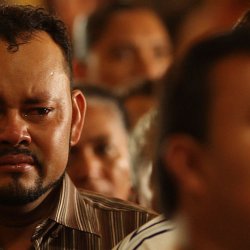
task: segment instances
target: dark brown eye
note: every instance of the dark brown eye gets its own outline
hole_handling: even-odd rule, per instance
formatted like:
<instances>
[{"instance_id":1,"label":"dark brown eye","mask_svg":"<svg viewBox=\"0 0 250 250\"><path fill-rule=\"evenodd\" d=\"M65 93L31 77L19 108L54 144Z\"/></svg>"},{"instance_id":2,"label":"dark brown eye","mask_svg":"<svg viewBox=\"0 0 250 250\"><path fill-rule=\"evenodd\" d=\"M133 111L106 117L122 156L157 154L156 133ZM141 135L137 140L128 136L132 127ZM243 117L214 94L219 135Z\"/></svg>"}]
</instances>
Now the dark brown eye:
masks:
<instances>
[{"instance_id":1,"label":"dark brown eye","mask_svg":"<svg viewBox=\"0 0 250 250\"><path fill-rule=\"evenodd\" d=\"M45 116L47 115L52 111L54 110L51 108L43 107L39 107L37 108L33 108L28 110L24 112L24 116Z\"/></svg>"},{"instance_id":2,"label":"dark brown eye","mask_svg":"<svg viewBox=\"0 0 250 250\"><path fill-rule=\"evenodd\" d=\"M104 143L99 143L95 145L95 152L100 155L102 155L106 154L106 153L108 150L108 145L107 145Z\"/></svg>"}]
</instances>

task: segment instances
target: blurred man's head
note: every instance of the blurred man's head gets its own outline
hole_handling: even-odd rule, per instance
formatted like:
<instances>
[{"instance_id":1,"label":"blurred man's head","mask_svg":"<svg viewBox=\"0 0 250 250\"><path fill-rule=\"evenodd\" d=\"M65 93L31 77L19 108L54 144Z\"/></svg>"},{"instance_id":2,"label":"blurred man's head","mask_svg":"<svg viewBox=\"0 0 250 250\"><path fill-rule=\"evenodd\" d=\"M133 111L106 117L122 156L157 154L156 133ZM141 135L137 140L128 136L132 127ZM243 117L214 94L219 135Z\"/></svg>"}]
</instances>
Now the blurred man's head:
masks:
<instances>
[{"instance_id":1,"label":"blurred man's head","mask_svg":"<svg viewBox=\"0 0 250 250\"><path fill-rule=\"evenodd\" d=\"M95 83L100 83L115 91L120 91L133 86L137 83L145 79L153 80L161 78L164 74L170 63L171 59L171 49L170 40L166 28L157 14L152 10L141 5L119 4L114 4L95 13L89 18L87 26L87 46L88 46L86 58L86 79Z\"/></svg>"},{"instance_id":2,"label":"blurred man's head","mask_svg":"<svg viewBox=\"0 0 250 250\"><path fill-rule=\"evenodd\" d=\"M80 141L72 148L69 163L68 172L77 187L86 189L105 194L106 195L124 199L128 199L129 197L131 187L130 172L130 160L128 148L128 129L126 113L122 105L118 99L104 90L93 86L86 86L81 88L82 91L86 97L87 103L86 121L84 127L84 132L82 133Z\"/></svg>"},{"instance_id":3,"label":"blurred man's head","mask_svg":"<svg viewBox=\"0 0 250 250\"><path fill-rule=\"evenodd\" d=\"M67 165L69 148L78 141L82 125L84 109L84 98L80 91L71 92L71 53L70 44L66 34L64 24L42 10L31 7L9 6L0 6L0 95L0 205L25 205L42 197L50 191L59 183L63 176Z\"/></svg>"},{"instance_id":4,"label":"blurred man's head","mask_svg":"<svg viewBox=\"0 0 250 250\"><path fill-rule=\"evenodd\" d=\"M250 159L249 155L250 139L249 113L250 104L250 34L247 29L209 39L193 47L186 56L181 64L174 68L169 76L164 98L161 105L161 131L160 136L161 146L159 151L161 155L159 162L161 194L165 211L167 216L183 214L187 219L191 235L190 241L193 246L199 242L193 249L204 249L203 243L207 241L211 245L211 249L249 249L250 243L248 234L250 227Z\"/></svg>"},{"instance_id":5,"label":"blurred man's head","mask_svg":"<svg viewBox=\"0 0 250 250\"><path fill-rule=\"evenodd\" d=\"M64 22L71 33L73 31L73 27L75 19L79 16L87 16L94 12L97 8L104 4L108 2L110 0L44 0L45 5L50 12L55 14L59 16Z\"/></svg>"}]
</instances>

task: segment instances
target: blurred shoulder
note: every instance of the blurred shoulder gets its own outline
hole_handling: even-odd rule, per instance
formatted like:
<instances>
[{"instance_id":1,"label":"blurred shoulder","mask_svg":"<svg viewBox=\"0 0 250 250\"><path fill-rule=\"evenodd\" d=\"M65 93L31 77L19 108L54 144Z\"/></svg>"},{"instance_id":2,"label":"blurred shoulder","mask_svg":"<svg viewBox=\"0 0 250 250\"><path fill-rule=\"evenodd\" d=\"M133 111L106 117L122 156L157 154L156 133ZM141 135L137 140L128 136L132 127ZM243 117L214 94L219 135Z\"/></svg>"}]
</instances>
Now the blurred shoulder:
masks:
<instances>
[{"instance_id":1,"label":"blurred shoulder","mask_svg":"<svg viewBox=\"0 0 250 250\"><path fill-rule=\"evenodd\" d=\"M170 243L172 236L174 233L174 228L175 228L172 222L167 220L163 215L159 215L142 226L130 234L119 243L113 250L124 250L149 249L147 250L154 249L161 250L166 249L168 238Z\"/></svg>"}]
</instances>

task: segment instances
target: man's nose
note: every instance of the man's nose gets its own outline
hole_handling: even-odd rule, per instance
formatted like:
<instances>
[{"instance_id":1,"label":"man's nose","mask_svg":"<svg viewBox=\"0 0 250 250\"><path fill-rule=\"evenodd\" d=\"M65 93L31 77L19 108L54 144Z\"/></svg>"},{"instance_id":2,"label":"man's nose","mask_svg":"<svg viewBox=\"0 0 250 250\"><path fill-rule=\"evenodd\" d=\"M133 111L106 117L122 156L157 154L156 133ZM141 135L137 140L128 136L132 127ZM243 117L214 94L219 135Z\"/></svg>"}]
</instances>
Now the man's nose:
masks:
<instances>
[{"instance_id":1,"label":"man's nose","mask_svg":"<svg viewBox=\"0 0 250 250\"><path fill-rule=\"evenodd\" d=\"M28 124L22 116L16 111L11 111L6 114L1 116L0 119L0 144L5 145L17 146L22 145L29 145L31 142L31 137L28 131Z\"/></svg>"},{"instance_id":2,"label":"man's nose","mask_svg":"<svg viewBox=\"0 0 250 250\"><path fill-rule=\"evenodd\" d=\"M157 80L160 77L159 66L149 55L141 55L138 57L136 69L137 71L137 75L141 77L143 79L153 80Z\"/></svg>"},{"instance_id":3,"label":"man's nose","mask_svg":"<svg viewBox=\"0 0 250 250\"><path fill-rule=\"evenodd\" d=\"M152 80L152 81L161 79L167 70L167 69L170 65L172 59L170 56L165 58L157 58L152 51L148 50L149 51L141 51L141 52L137 54L136 66L135 68L137 72L133 72L138 75L143 79Z\"/></svg>"}]
</instances>

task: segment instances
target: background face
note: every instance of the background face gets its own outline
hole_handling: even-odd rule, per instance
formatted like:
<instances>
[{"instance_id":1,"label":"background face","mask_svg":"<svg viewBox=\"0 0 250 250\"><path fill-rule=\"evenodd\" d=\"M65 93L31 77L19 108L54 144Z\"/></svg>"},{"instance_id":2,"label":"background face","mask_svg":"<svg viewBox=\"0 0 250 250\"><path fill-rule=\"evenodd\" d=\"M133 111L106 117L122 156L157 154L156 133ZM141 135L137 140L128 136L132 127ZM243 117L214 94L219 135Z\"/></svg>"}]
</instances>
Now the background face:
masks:
<instances>
[{"instance_id":1,"label":"background face","mask_svg":"<svg viewBox=\"0 0 250 250\"><path fill-rule=\"evenodd\" d=\"M215 216L216 224L219 225L217 229L221 231L226 230L226 237L232 234L235 240L238 236L244 242L248 242L247 237L249 240L248 234L250 227L250 144L250 59L249 55L240 55L242 54L228 57L219 62L212 71L210 79L212 86L212 99L210 127L211 128L209 138L211 138L209 147L206 153L206 166L203 170L207 186L207 203L210 210L209 214Z\"/></svg>"},{"instance_id":2,"label":"background face","mask_svg":"<svg viewBox=\"0 0 250 250\"><path fill-rule=\"evenodd\" d=\"M65 62L61 51L59 48L46 33L38 32L29 43L20 46L18 51L14 53L10 53L6 50L7 44L0 40L0 109L0 201L5 193L9 197L26 195L45 188L51 185L55 182L63 175L67 162L70 137L72 106L71 108L71 98L69 80L65 72L64 66ZM36 158L38 162L34 161L34 158L24 153L13 153L14 149L26 150Z\"/></svg>"},{"instance_id":3,"label":"background face","mask_svg":"<svg viewBox=\"0 0 250 250\"><path fill-rule=\"evenodd\" d=\"M90 190L110 196L128 200L131 186L130 179L130 170L128 146L128 136L121 119L119 112L113 103L94 98L92 99L87 99L88 106L86 114L86 120L81 138L77 145L72 148L70 155L68 172L75 184L79 187Z\"/></svg>"},{"instance_id":4,"label":"background face","mask_svg":"<svg viewBox=\"0 0 250 250\"><path fill-rule=\"evenodd\" d=\"M113 88L124 86L133 86L135 82L145 79L158 79L162 77L168 67L171 60L171 51L169 38L163 25L154 13L145 9L135 9L137 10L123 11L118 12L112 16L101 38L90 50L88 65L88 77L91 82L103 83Z\"/></svg>"}]
</instances>

